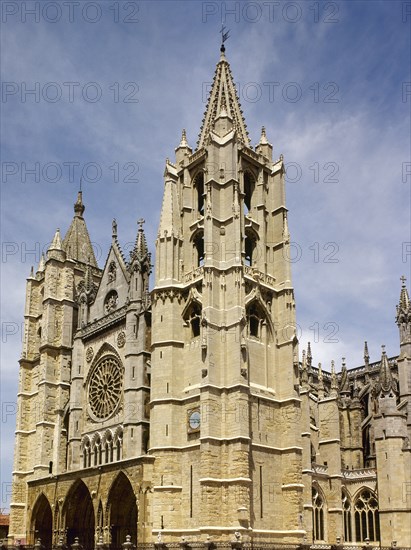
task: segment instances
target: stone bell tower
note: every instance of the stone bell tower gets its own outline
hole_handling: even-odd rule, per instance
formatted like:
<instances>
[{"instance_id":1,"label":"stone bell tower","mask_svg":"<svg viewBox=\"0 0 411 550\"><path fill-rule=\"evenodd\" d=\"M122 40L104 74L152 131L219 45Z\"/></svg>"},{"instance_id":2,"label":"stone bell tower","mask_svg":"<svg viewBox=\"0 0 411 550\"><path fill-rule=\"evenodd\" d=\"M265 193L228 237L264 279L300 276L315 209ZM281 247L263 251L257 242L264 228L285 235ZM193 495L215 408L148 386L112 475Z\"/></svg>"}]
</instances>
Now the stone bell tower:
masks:
<instances>
[{"instance_id":1,"label":"stone bell tower","mask_svg":"<svg viewBox=\"0 0 411 550\"><path fill-rule=\"evenodd\" d=\"M295 334L295 308L289 261L289 235L285 202L283 157L273 161L272 150L264 128L255 149L251 146L228 62L222 47L196 150L190 148L184 131L176 152L175 163L166 160L164 196L157 241L155 284L152 309L151 422L149 452L155 456L153 487L153 536L161 530L164 541L193 537L197 539L228 540L241 536L261 540L301 541L304 535L301 457L300 401L298 391L297 340Z\"/></svg>"}]
</instances>

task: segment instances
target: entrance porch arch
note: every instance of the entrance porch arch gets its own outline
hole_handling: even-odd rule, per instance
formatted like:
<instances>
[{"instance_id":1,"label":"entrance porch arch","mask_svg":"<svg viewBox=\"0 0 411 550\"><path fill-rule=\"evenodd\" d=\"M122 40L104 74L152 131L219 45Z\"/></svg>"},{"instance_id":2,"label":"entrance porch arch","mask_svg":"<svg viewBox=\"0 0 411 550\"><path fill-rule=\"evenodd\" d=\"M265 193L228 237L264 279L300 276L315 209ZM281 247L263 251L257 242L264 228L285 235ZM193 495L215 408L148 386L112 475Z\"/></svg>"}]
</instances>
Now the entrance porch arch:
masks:
<instances>
[{"instance_id":1,"label":"entrance porch arch","mask_svg":"<svg viewBox=\"0 0 411 550\"><path fill-rule=\"evenodd\" d=\"M50 504L48 500L43 493L38 498L35 503L31 517L31 531L34 537L34 543L40 538L42 545L48 550L52 548L52 512Z\"/></svg>"},{"instance_id":2,"label":"entrance porch arch","mask_svg":"<svg viewBox=\"0 0 411 550\"><path fill-rule=\"evenodd\" d=\"M80 480L75 482L69 491L65 502L63 515L65 520L65 525L67 533L67 544L70 545L74 543L76 537L78 537L80 543L85 550L93 550L95 545L95 516L94 509L90 493L83 481Z\"/></svg>"},{"instance_id":3,"label":"entrance porch arch","mask_svg":"<svg viewBox=\"0 0 411 550\"><path fill-rule=\"evenodd\" d=\"M122 543L124 543L127 535L131 535L131 542L137 546L137 523L138 517L136 495L128 478L123 472L120 472L114 481L110 489L107 504L107 514L106 516L111 529L112 548L121 548Z\"/></svg>"}]
</instances>

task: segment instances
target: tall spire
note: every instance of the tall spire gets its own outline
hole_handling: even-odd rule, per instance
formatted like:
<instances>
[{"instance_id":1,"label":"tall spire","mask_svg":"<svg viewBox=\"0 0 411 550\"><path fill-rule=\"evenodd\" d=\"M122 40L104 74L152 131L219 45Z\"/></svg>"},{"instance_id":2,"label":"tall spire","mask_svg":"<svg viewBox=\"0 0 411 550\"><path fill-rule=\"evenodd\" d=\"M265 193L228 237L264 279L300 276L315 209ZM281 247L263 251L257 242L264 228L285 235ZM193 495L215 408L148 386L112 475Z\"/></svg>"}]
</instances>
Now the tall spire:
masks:
<instances>
[{"instance_id":1,"label":"tall spire","mask_svg":"<svg viewBox=\"0 0 411 550\"><path fill-rule=\"evenodd\" d=\"M85 208L82 197L82 191L80 190L77 195L77 199L74 205L74 217L68 230L63 240L62 245L63 250L68 253L71 259L87 264L89 262L94 267L98 267L93 248L83 215Z\"/></svg>"},{"instance_id":2,"label":"tall spire","mask_svg":"<svg viewBox=\"0 0 411 550\"><path fill-rule=\"evenodd\" d=\"M229 64L226 59L224 53L225 49L222 45L220 60L217 65L212 87L202 125L197 146L198 149L204 146L211 130L213 129L216 118L226 111L227 117L231 118L239 140L250 146L250 142L246 128L246 124L243 115L232 76Z\"/></svg>"}]
</instances>

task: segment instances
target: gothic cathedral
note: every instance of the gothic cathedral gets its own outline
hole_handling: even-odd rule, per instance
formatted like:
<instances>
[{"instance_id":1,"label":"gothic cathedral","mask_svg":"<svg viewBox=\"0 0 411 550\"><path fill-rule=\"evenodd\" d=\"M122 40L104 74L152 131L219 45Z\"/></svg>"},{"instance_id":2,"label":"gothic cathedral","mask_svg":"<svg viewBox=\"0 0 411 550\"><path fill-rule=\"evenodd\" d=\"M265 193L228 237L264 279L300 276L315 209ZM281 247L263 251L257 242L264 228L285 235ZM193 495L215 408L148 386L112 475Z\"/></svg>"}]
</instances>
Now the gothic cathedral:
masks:
<instances>
[{"instance_id":1,"label":"gothic cathedral","mask_svg":"<svg viewBox=\"0 0 411 550\"><path fill-rule=\"evenodd\" d=\"M252 148L223 46L195 151L190 148L184 130L173 163L167 159L164 174L164 195L157 239L153 288L149 284L151 261L141 219L130 259L123 256L114 219L111 247L103 270L98 267L84 218L84 205L81 191L74 206L74 217L64 239L57 230L46 256L27 280L24 345L21 359L11 513L10 541L47 548L119 549L126 541L130 545L218 548L219 544L239 548L268 544L360 543L411 547L411 302L403 282L396 318L400 335L400 355L389 358L383 348L380 361L372 362L365 344L364 366L340 371L314 366L310 347L299 355L291 274L283 157L275 158L263 127L259 143Z\"/></svg>"}]
</instances>

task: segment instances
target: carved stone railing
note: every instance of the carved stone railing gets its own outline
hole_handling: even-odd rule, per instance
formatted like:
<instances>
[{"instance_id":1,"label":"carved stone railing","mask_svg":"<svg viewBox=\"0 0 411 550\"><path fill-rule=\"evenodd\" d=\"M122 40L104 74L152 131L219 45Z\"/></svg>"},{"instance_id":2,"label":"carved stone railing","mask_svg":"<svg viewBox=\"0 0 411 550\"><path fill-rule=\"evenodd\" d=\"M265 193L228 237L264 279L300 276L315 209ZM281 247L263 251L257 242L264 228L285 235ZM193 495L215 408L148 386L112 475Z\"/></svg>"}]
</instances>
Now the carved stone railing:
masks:
<instances>
[{"instance_id":1,"label":"carved stone railing","mask_svg":"<svg viewBox=\"0 0 411 550\"><path fill-rule=\"evenodd\" d=\"M195 161L202 157L205 153L206 152L205 148L200 148L200 149L189 156L188 161L190 164Z\"/></svg>"},{"instance_id":2,"label":"carved stone railing","mask_svg":"<svg viewBox=\"0 0 411 550\"><path fill-rule=\"evenodd\" d=\"M81 337L86 338L110 326L116 324L120 320L124 318L126 314L127 306L122 307L117 309L100 319L90 323L80 329Z\"/></svg>"},{"instance_id":3,"label":"carved stone railing","mask_svg":"<svg viewBox=\"0 0 411 550\"><path fill-rule=\"evenodd\" d=\"M348 469L342 470L342 474L344 478L349 479L375 479L376 477L376 472L374 469L370 468L362 468L360 469Z\"/></svg>"},{"instance_id":4,"label":"carved stone railing","mask_svg":"<svg viewBox=\"0 0 411 550\"><path fill-rule=\"evenodd\" d=\"M244 145L242 149L242 153L257 161L260 161L260 155L252 150L248 146Z\"/></svg>"},{"instance_id":5,"label":"carved stone railing","mask_svg":"<svg viewBox=\"0 0 411 550\"><path fill-rule=\"evenodd\" d=\"M204 269L202 266L184 274L183 277L183 282L185 283L189 283L203 277L204 273Z\"/></svg>"},{"instance_id":6,"label":"carved stone railing","mask_svg":"<svg viewBox=\"0 0 411 550\"><path fill-rule=\"evenodd\" d=\"M248 276L257 281L264 283L268 285L273 286L275 285L275 279L273 276L266 274L255 268L254 267L245 265L244 268L244 274Z\"/></svg>"},{"instance_id":7,"label":"carved stone railing","mask_svg":"<svg viewBox=\"0 0 411 550\"><path fill-rule=\"evenodd\" d=\"M323 464L312 463L311 466L312 470L314 474L318 474L327 475L328 473L328 466Z\"/></svg>"}]
</instances>

